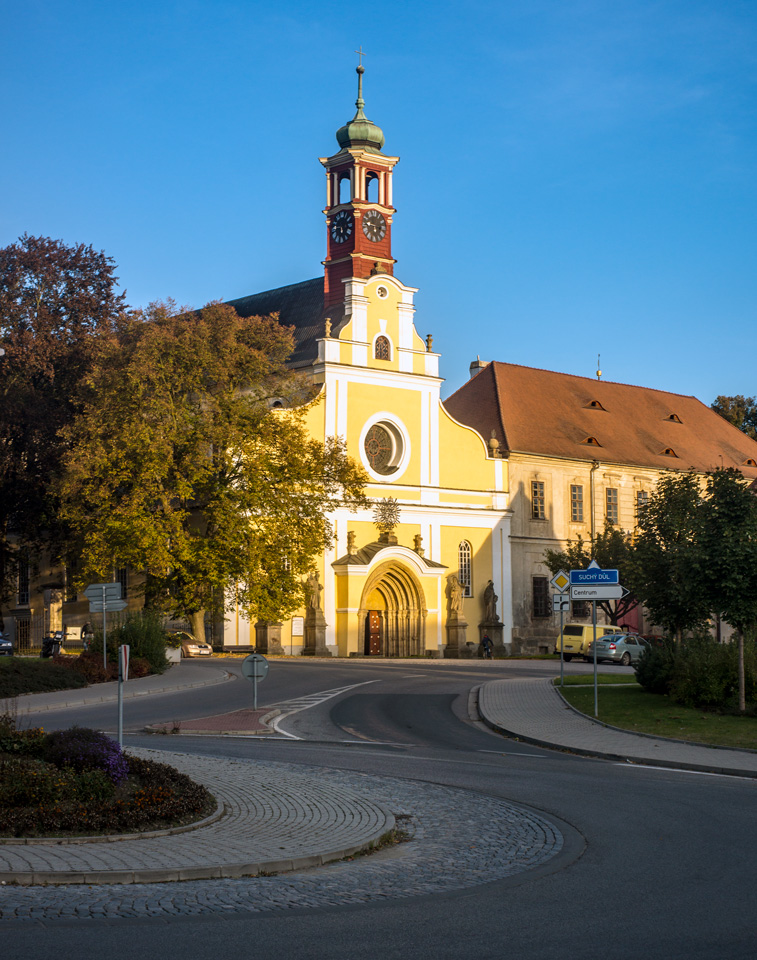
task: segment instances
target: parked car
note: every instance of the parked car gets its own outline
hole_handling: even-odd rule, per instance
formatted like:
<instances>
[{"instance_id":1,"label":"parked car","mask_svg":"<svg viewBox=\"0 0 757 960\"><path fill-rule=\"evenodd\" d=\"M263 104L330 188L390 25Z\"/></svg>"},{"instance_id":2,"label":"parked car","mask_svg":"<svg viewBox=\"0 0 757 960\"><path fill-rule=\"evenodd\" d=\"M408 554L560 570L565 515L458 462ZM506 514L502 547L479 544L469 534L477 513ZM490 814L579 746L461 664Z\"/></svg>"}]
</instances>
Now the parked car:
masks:
<instances>
[{"instance_id":1,"label":"parked car","mask_svg":"<svg viewBox=\"0 0 757 960\"><path fill-rule=\"evenodd\" d=\"M180 642L181 652L182 657L187 658L212 655L212 646L206 642L197 640L192 634L184 631L180 631L171 635Z\"/></svg>"},{"instance_id":2,"label":"parked car","mask_svg":"<svg viewBox=\"0 0 757 960\"><path fill-rule=\"evenodd\" d=\"M14 652L13 648L13 644L11 640L4 634L0 634L0 655L12 656Z\"/></svg>"},{"instance_id":3,"label":"parked car","mask_svg":"<svg viewBox=\"0 0 757 960\"><path fill-rule=\"evenodd\" d=\"M563 659L568 663L575 657L587 657L587 651L593 640L593 624L574 624L568 623L563 626L563 643L562 647ZM596 626L596 634L598 638L610 634L616 634L621 632L617 626L603 626ZM560 636L556 640L554 652L558 655L561 651Z\"/></svg>"},{"instance_id":4,"label":"parked car","mask_svg":"<svg viewBox=\"0 0 757 960\"><path fill-rule=\"evenodd\" d=\"M639 636L634 634L619 634L606 637L596 642L596 652L597 662L607 661L628 665L638 661L643 651L650 644ZM587 655L589 659L594 660L594 644L591 643Z\"/></svg>"}]
</instances>

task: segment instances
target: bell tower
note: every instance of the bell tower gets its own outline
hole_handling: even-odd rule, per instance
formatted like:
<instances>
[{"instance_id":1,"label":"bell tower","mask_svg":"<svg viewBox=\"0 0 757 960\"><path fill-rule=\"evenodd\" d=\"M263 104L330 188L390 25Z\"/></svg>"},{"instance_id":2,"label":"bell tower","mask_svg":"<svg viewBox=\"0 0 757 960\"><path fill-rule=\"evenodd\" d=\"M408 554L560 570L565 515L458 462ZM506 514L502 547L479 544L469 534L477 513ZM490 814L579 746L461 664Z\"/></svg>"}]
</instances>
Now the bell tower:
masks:
<instances>
[{"instance_id":1,"label":"bell tower","mask_svg":"<svg viewBox=\"0 0 757 960\"><path fill-rule=\"evenodd\" d=\"M343 281L348 277L366 278L377 273L393 274L394 261L391 251L391 225L395 209L392 204L392 172L400 157L386 156L380 151L384 144L383 131L365 117L362 90L364 67L360 64L356 69L358 76L357 112L352 120L338 130L336 136L340 150L331 157L319 159L326 171L327 191L325 214L327 231L327 257L323 262L325 269L324 308L343 300Z\"/></svg>"}]
</instances>

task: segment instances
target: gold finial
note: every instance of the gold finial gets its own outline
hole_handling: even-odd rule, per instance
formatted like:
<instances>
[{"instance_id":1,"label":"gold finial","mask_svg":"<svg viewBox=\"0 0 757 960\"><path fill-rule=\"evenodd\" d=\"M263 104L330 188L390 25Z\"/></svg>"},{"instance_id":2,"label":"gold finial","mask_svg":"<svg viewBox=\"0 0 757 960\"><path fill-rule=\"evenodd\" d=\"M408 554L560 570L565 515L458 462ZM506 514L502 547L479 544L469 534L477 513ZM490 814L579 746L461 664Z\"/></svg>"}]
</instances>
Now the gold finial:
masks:
<instances>
[{"instance_id":1,"label":"gold finial","mask_svg":"<svg viewBox=\"0 0 757 960\"><path fill-rule=\"evenodd\" d=\"M602 371L600 368L600 354L598 354L597 365L597 372L596 370L597 379L600 380L602 375Z\"/></svg>"}]
</instances>

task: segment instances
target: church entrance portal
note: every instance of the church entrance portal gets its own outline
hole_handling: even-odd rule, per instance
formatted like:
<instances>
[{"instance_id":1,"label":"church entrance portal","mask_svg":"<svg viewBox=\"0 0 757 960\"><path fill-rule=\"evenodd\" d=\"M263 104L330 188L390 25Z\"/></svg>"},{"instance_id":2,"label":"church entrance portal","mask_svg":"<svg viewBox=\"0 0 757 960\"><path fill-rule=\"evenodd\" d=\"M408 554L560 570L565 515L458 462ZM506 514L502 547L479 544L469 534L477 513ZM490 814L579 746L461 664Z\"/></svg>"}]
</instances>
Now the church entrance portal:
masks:
<instances>
[{"instance_id":1,"label":"church entrance portal","mask_svg":"<svg viewBox=\"0 0 757 960\"><path fill-rule=\"evenodd\" d=\"M364 654L370 656L400 657L423 656L425 651L425 621L427 612L420 583L408 569L397 563L387 563L375 570L366 583L359 613L360 622L364 630Z\"/></svg>"}]
</instances>

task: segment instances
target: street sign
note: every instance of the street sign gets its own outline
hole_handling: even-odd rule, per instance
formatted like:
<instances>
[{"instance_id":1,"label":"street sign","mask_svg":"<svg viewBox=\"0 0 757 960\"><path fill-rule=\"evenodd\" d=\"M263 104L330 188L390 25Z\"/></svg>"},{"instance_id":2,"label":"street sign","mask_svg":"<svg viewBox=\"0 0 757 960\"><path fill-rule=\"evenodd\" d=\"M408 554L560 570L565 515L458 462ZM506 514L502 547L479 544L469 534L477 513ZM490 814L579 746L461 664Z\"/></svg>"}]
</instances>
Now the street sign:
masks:
<instances>
[{"instance_id":1,"label":"street sign","mask_svg":"<svg viewBox=\"0 0 757 960\"><path fill-rule=\"evenodd\" d=\"M571 586L570 591L571 600L601 601L608 600L619 600L629 593L621 584L601 584L582 586Z\"/></svg>"},{"instance_id":2,"label":"street sign","mask_svg":"<svg viewBox=\"0 0 757 960\"><path fill-rule=\"evenodd\" d=\"M113 612L117 612L125 609L128 605L126 601L118 599L106 601L105 605L101 602L90 601L89 609L91 613Z\"/></svg>"},{"instance_id":3,"label":"street sign","mask_svg":"<svg viewBox=\"0 0 757 960\"><path fill-rule=\"evenodd\" d=\"M564 593L569 585L570 583L570 579L567 573L561 569L558 573L554 575L550 582L559 593Z\"/></svg>"},{"instance_id":4,"label":"street sign","mask_svg":"<svg viewBox=\"0 0 757 960\"><path fill-rule=\"evenodd\" d=\"M599 568L590 569L584 570L570 570L570 583L571 587L603 584L619 584L619 575L617 569L610 569L604 570Z\"/></svg>"},{"instance_id":5,"label":"street sign","mask_svg":"<svg viewBox=\"0 0 757 960\"><path fill-rule=\"evenodd\" d=\"M569 611L570 607L570 597L565 593L559 593L552 596L553 605L553 612L558 612Z\"/></svg>"},{"instance_id":6,"label":"street sign","mask_svg":"<svg viewBox=\"0 0 757 960\"><path fill-rule=\"evenodd\" d=\"M264 680L267 675L269 667L268 661L262 654L252 653L243 660L241 669L243 676L253 683L253 694L254 698L253 703L254 709L257 709L257 688L258 682Z\"/></svg>"},{"instance_id":7,"label":"street sign","mask_svg":"<svg viewBox=\"0 0 757 960\"><path fill-rule=\"evenodd\" d=\"M121 583L105 583L101 584L91 584L85 589L84 594L90 601L98 601L100 602L112 600L121 600Z\"/></svg>"},{"instance_id":8,"label":"street sign","mask_svg":"<svg viewBox=\"0 0 757 960\"><path fill-rule=\"evenodd\" d=\"M262 654L252 653L243 660L241 668L243 676L250 681L262 681L267 675L269 667L268 661Z\"/></svg>"}]
</instances>

